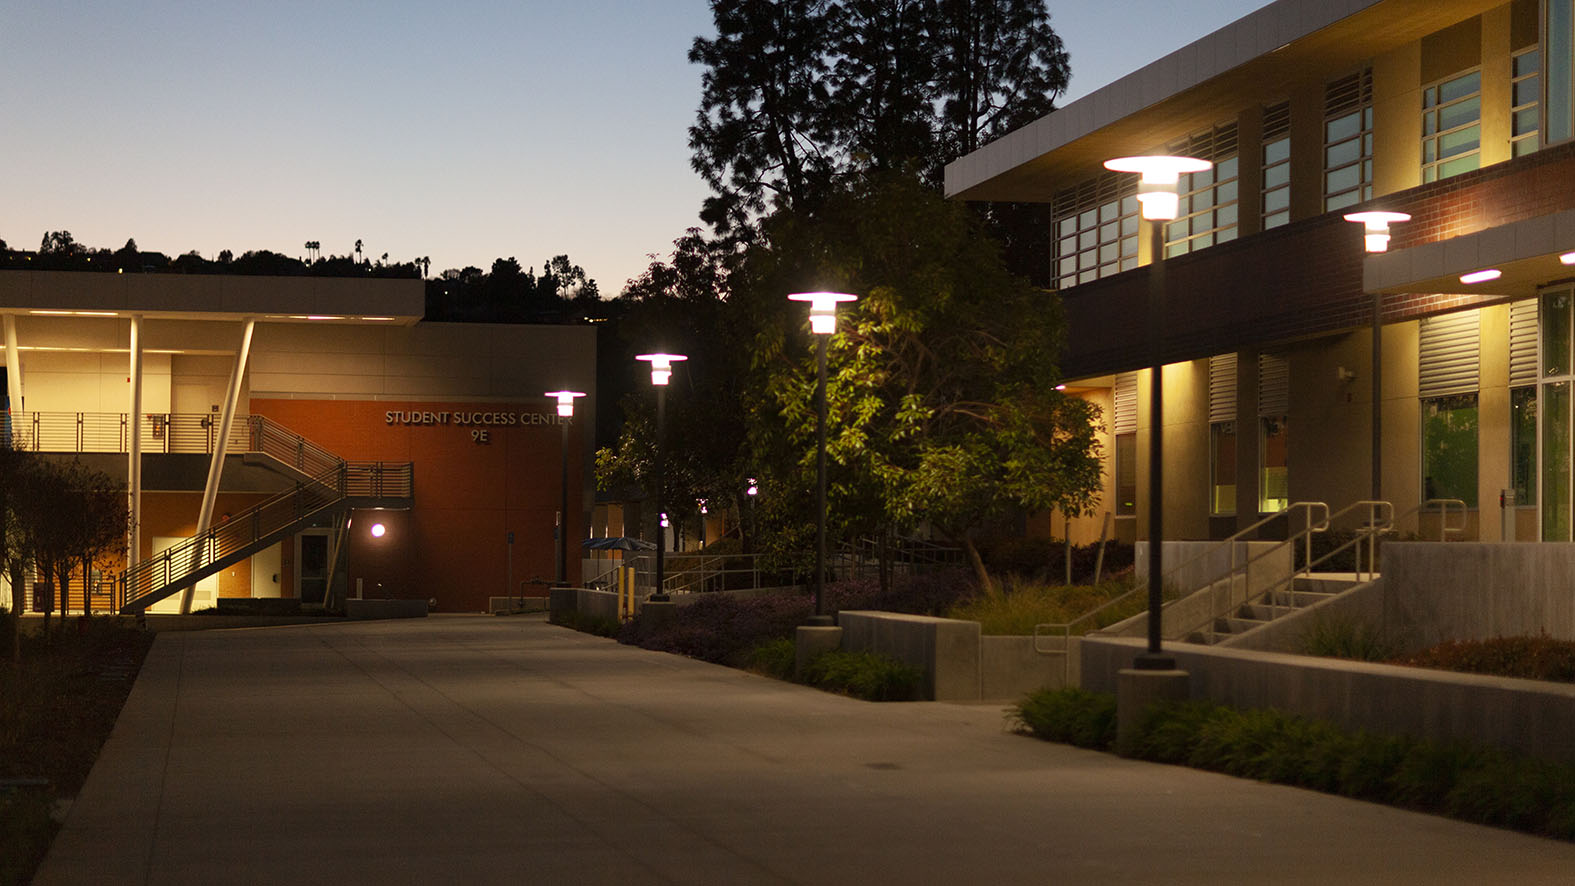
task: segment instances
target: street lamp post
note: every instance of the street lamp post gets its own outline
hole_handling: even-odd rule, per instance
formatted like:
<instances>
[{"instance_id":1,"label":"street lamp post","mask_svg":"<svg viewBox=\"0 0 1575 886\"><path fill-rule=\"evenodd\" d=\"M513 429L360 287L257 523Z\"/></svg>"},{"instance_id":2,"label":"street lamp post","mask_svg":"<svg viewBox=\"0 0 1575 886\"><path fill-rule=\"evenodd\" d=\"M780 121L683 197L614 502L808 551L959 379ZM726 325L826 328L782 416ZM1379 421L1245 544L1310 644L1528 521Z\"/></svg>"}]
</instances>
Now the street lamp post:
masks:
<instances>
[{"instance_id":1,"label":"street lamp post","mask_svg":"<svg viewBox=\"0 0 1575 886\"><path fill-rule=\"evenodd\" d=\"M1178 186L1180 174L1204 171L1213 166L1210 161L1195 158L1170 156L1135 156L1106 160L1105 167L1113 171L1142 174L1137 193L1143 219L1151 221L1150 239L1149 307L1151 363L1148 593L1148 643L1146 652L1134 661L1137 670L1175 671L1175 661L1162 653L1163 562L1162 558L1163 518L1162 486L1163 478L1163 394L1162 371L1164 356L1161 343L1164 332L1164 225L1177 216L1179 203Z\"/></svg>"},{"instance_id":2,"label":"street lamp post","mask_svg":"<svg viewBox=\"0 0 1575 886\"><path fill-rule=\"evenodd\" d=\"M567 587L568 535L568 472L569 428L574 412L574 398L586 396L584 392L561 390L551 392L546 392L545 396L556 398L557 412L562 430L561 453L561 501L559 523L557 530L558 540L558 564L555 587Z\"/></svg>"},{"instance_id":3,"label":"street lamp post","mask_svg":"<svg viewBox=\"0 0 1575 886\"><path fill-rule=\"evenodd\" d=\"M1372 429L1371 452L1371 500L1382 501L1381 431L1382 425L1382 294L1374 291L1372 299L1371 383L1372 403L1371 423ZM1364 248L1367 253L1381 253L1387 251L1390 236L1388 228L1391 223L1409 221L1411 216L1406 213L1374 210L1347 214L1342 217L1346 220L1364 225Z\"/></svg>"},{"instance_id":4,"label":"street lamp post","mask_svg":"<svg viewBox=\"0 0 1575 886\"><path fill-rule=\"evenodd\" d=\"M649 362L651 366L651 379L657 393L657 418L655 456L655 507L657 515L656 581L655 590L650 599L656 602L667 602L669 598L665 591L664 559L665 543L665 532L662 525L664 520L662 497L664 478L663 441L665 417L665 391L671 377L673 364L687 359L686 355L663 353L637 355L637 360Z\"/></svg>"},{"instance_id":5,"label":"street lamp post","mask_svg":"<svg viewBox=\"0 0 1575 886\"><path fill-rule=\"evenodd\" d=\"M826 505L826 427L827 423L826 384L826 362L827 340L836 330L836 305L841 302L857 301L857 295L820 291L790 294L789 300L810 302L810 330L818 338L817 429L817 543L815 567L815 614L810 624L830 625L833 619L825 612L824 597L827 510Z\"/></svg>"}]
</instances>

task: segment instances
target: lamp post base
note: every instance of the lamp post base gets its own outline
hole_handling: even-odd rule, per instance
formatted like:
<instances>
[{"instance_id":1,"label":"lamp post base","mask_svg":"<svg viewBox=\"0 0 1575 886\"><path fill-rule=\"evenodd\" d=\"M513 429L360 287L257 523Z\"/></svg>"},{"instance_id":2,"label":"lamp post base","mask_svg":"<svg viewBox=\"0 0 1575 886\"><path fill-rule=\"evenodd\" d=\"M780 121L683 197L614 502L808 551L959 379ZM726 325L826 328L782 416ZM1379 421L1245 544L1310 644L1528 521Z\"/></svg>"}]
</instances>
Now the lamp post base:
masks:
<instances>
[{"instance_id":1,"label":"lamp post base","mask_svg":"<svg viewBox=\"0 0 1575 886\"><path fill-rule=\"evenodd\" d=\"M1146 709L1156 703L1188 700L1190 691L1189 674L1181 669L1158 670L1136 667L1117 671L1117 728L1116 751L1123 756L1132 756Z\"/></svg>"},{"instance_id":2,"label":"lamp post base","mask_svg":"<svg viewBox=\"0 0 1575 886\"><path fill-rule=\"evenodd\" d=\"M804 622L804 626L811 627L834 627L836 624L834 616L828 615L812 615Z\"/></svg>"}]
</instances>

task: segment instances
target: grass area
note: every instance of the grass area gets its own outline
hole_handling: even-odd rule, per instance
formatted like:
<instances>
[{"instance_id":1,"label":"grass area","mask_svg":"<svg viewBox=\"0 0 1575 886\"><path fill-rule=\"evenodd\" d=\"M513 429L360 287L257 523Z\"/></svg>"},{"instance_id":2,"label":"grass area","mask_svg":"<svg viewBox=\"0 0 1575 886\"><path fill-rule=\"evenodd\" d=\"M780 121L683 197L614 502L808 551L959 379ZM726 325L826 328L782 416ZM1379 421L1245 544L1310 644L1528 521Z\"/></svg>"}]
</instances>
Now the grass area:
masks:
<instances>
[{"instance_id":1,"label":"grass area","mask_svg":"<svg viewBox=\"0 0 1575 886\"><path fill-rule=\"evenodd\" d=\"M1153 706L1142 720L1132 751L1135 757L1316 790L1568 840L1575 839L1575 766L1552 763L1487 747L1437 743L1406 737L1346 731L1327 723L1268 710L1243 710L1197 701ZM1109 751L1115 740L1114 697L1073 689L1036 692L1015 708L1023 729L1039 737Z\"/></svg>"},{"instance_id":2,"label":"grass area","mask_svg":"<svg viewBox=\"0 0 1575 886\"><path fill-rule=\"evenodd\" d=\"M1544 634L1537 636L1509 637L1478 641L1450 641L1411 655L1392 659L1389 663L1453 671L1567 683L1575 683L1575 642L1555 639Z\"/></svg>"},{"instance_id":3,"label":"grass area","mask_svg":"<svg viewBox=\"0 0 1575 886\"><path fill-rule=\"evenodd\" d=\"M50 813L57 801L76 796L115 722L153 638L113 618L57 620L49 635L24 633L20 666L11 663L9 615L2 615L0 625L6 629L0 640L0 749L0 779L48 779L48 787L26 787L0 793L0 883L27 883L58 828Z\"/></svg>"},{"instance_id":4,"label":"grass area","mask_svg":"<svg viewBox=\"0 0 1575 886\"><path fill-rule=\"evenodd\" d=\"M971 599L959 603L946 612L946 617L980 622L984 635L1032 635L1037 624L1069 624L1134 589L1130 573L1095 585L1049 585L1030 582L1013 577ZM1078 635L1109 626L1146 609L1146 596L1138 593L1074 626L1072 633Z\"/></svg>"}]
</instances>

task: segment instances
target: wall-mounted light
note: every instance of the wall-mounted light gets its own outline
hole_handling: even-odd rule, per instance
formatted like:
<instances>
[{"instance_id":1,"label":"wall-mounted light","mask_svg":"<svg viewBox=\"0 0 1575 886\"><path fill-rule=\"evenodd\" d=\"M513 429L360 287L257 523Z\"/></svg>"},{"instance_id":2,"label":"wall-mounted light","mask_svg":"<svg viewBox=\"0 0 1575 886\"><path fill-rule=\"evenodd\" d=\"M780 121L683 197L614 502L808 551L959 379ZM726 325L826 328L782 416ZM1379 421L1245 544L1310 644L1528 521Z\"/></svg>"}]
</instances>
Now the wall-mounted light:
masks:
<instances>
[{"instance_id":1,"label":"wall-mounted light","mask_svg":"<svg viewBox=\"0 0 1575 886\"><path fill-rule=\"evenodd\" d=\"M372 524L369 531L372 537L377 538L382 538L386 533L386 526L381 522Z\"/></svg>"},{"instance_id":2,"label":"wall-mounted light","mask_svg":"<svg viewBox=\"0 0 1575 886\"><path fill-rule=\"evenodd\" d=\"M1137 173L1141 175L1137 195L1141 208L1142 218L1150 220L1170 220L1177 217L1179 206L1178 186L1180 174L1206 171L1214 165L1211 161L1196 158L1173 156L1129 156L1104 161L1105 168L1119 172Z\"/></svg>"},{"instance_id":3,"label":"wall-mounted light","mask_svg":"<svg viewBox=\"0 0 1575 886\"><path fill-rule=\"evenodd\" d=\"M1462 275L1459 279L1461 283L1471 284L1499 279L1502 275L1500 269L1485 269Z\"/></svg>"},{"instance_id":4,"label":"wall-mounted light","mask_svg":"<svg viewBox=\"0 0 1575 886\"><path fill-rule=\"evenodd\" d=\"M1575 265L1575 252L1569 252L1562 254L1559 258L1561 263L1567 265Z\"/></svg>"},{"instance_id":5,"label":"wall-mounted light","mask_svg":"<svg viewBox=\"0 0 1575 886\"><path fill-rule=\"evenodd\" d=\"M1389 224L1408 221L1412 218L1408 213L1374 210L1347 214L1342 217L1348 221L1363 224L1365 233L1365 251L1371 253L1386 253L1390 237Z\"/></svg>"}]
</instances>

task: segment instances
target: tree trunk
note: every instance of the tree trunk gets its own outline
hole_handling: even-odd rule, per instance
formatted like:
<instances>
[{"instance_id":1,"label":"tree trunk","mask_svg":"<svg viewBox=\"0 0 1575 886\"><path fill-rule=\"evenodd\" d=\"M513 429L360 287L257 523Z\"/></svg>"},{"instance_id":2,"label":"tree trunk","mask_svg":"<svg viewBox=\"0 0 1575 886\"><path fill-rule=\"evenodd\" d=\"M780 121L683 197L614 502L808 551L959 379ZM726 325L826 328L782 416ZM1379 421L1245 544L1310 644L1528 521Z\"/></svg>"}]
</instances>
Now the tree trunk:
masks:
<instances>
[{"instance_id":1,"label":"tree trunk","mask_svg":"<svg viewBox=\"0 0 1575 886\"><path fill-rule=\"evenodd\" d=\"M878 545L878 575L880 591L884 595L890 593L892 582L892 563L890 539L890 529L883 526L880 531Z\"/></svg>"},{"instance_id":2,"label":"tree trunk","mask_svg":"<svg viewBox=\"0 0 1575 886\"><path fill-rule=\"evenodd\" d=\"M992 582L983 562L980 554L970 535L966 532L960 534L959 540L975 573L981 591L988 591L993 587Z\"/></svg>"},{"instance_id":3,"label":"tree trunk","mask_svg":"<svg viewBox=\"0 0 1575 886\"><path fill-rule=\"evenodd\" d=\"M12 660L14 664L21 664L20 632L21 615L25 598L22 570L14 566L10 571L12 594L12 612L13 616L12 625Z\"/></svg>"}]
</instances>

